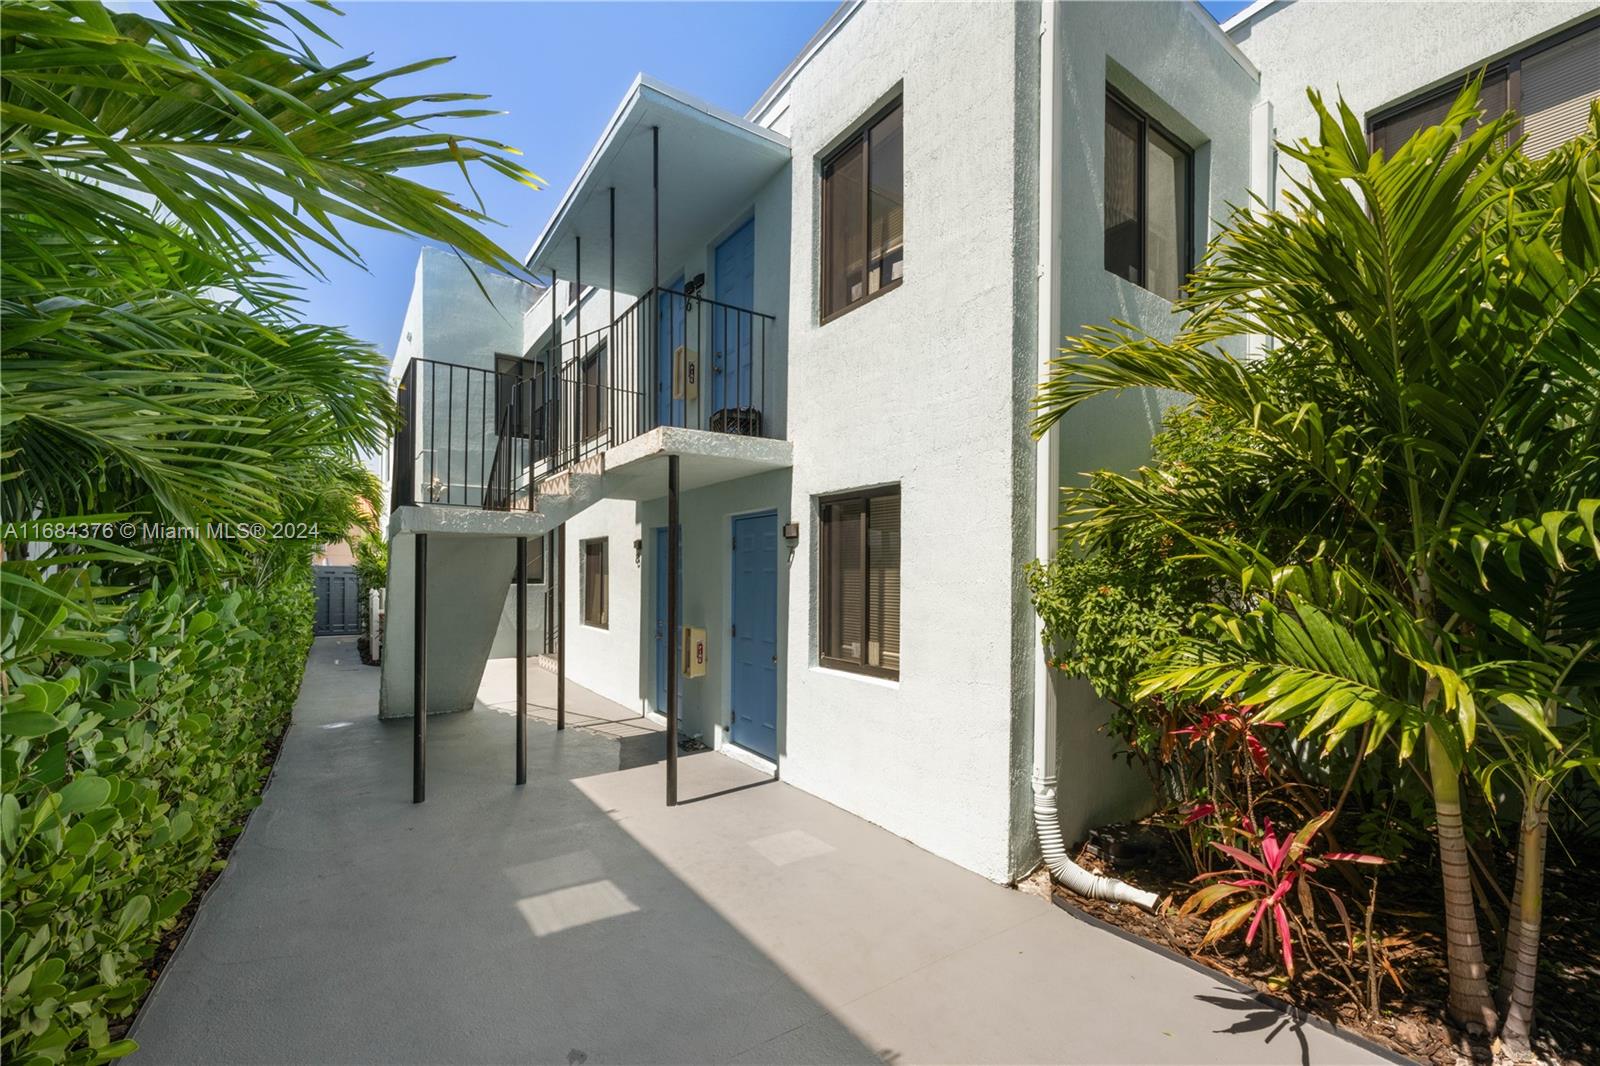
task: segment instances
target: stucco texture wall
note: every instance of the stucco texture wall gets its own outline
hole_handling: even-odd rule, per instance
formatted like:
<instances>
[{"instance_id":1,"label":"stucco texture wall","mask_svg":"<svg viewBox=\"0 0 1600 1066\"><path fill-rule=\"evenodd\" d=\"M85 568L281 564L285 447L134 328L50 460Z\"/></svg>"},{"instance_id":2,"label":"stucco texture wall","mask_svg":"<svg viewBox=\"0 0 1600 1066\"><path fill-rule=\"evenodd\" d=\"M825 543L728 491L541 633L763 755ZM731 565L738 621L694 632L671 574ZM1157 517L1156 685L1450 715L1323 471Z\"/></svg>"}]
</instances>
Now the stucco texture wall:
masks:
<instances>
[{"instance_id":1,"label":"stucco texture wall","mask_svg":"<svg viewBox=\"0 0 1600 1066\"><path fill-rule=\"evenodd\" d=\"M1600 5L1590 2L1429 2L1327 3L1285 2L1269 5L1229 34L1260 69L1262 96L1272 104L1278 141L1292 142L1315 134L1315 115L1305 92L1309 86L1318 89L1331 104L1340 92L1361 119L1423 90L1433 88L1512 51L1527 42L1600 12Z\"/></svg>"},{"instance_id":2,"label":"stucco texture wall","mask_svg":"<svg viewBox=\"0 0 1600 1066\"><path fill-rule=\"evenodd\" d=\"M1019 342L1015 320L1017 117L1037 107L1018 78L1019 24L1038 25L1024 5L864 5L795 77L785 118L792 145L789 419L795 459L790 509L802 528L789 578L788 702L780 739L784 779L996 881L1013 875L1015 727L1021 704L1013 676L1013 503L1016 346ZM864 119L897 94L903 99L905 266L902 286L821 326L818 322L819 159ZM886 483L901 486L901 677L891 682L822 668L817 661L817 498Z\"/></svg>"},{"instance_id":3,"label":"stucco texture wall","mask_svg":"<svg viewBox=\"0 0 1600 1066\"><path fill-rule=\"evenodd\" d=\"M633 542L642 536L637 503L621 500L601 500L566 522L566 536L564 621L568 678L615 702L642 712L640 627L641 611L639 568L635 561ZM607 627L590 626L583 621L582 544L585 540L605 539L608 553L608 584Z\"/></svg>"},{"instance_id":4,"label":"stucco texture wall","mask_svg":"<svg viewBox=\"0 0 1600 1066\"><path fill-rule=\"evenodd\" d=\"M1062 5L1060 112L1065 123L1061 148L1062 183L1061 326L1064 335L1119 319L1158 336L1173 336L1181 322L1168 301L1104 269L1104 108L1108 83L1183 141L1193 152L1194 183L1193 242L1200 254L1232 204L1246 203L1250 153L1249 118L1258 87L1255 78L1202 21L1209 17L1189 3L1074 3ZM1058 677L1058 802L1066 839L1077 840L1096 824L1137 813L1150 802L1144 774L1113 758L1117 745L1101 731L1109 710L1087 685ZM1148 457L1149 442L1169 407L1183 400L1178 394L1142 390L1088 402L1064 420L1059 434L1062 483L1081 484L1084 473L1099 469L1133 470Z\"/></svg>"}]
</instances>

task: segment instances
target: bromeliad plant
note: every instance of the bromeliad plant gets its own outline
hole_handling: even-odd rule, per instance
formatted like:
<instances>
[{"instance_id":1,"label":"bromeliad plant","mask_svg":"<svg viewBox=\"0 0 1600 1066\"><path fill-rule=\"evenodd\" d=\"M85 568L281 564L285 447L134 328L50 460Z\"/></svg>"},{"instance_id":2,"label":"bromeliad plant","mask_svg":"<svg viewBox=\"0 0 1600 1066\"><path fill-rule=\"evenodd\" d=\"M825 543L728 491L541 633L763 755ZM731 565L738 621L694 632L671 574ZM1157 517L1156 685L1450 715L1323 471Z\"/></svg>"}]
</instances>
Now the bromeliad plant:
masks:
<instances>
[{"instance_id":1,"label":"bromeliad plant","mask_svg":"<svg viewBox=\"0 0 1600 1066\"><path fill-rule=\"evenodd\" d=\"M1305 945L1312 940L1329 947L1315 902L1318 895L1324 896L1341 922L1348 955L1353 955L1358 938L1347 906L1336 889L1315 879L1317 874L1335 862L1383 864L1381 857L1351 852L1311 853L1311 845L1335 814L1326 810L1293 832L1277 835L1270 819L1263 819L1259 828L1249 816L1217 821L1218 831L1233 838L1235 843L1213 842L1214 849L1239 865L1232 868L1198 875L1195 882L1211 882L1184 900L1177 913L1203 915L1226 901L1236 901L1222 914L1212 920L1203 939L1202 948L1224 939L1247 924L1244 945L1253 946L1264 927L1275 941L1287 977L1295 976L1297 940L1303 956L1311 954Z\"/></svg>"}]
</instances>

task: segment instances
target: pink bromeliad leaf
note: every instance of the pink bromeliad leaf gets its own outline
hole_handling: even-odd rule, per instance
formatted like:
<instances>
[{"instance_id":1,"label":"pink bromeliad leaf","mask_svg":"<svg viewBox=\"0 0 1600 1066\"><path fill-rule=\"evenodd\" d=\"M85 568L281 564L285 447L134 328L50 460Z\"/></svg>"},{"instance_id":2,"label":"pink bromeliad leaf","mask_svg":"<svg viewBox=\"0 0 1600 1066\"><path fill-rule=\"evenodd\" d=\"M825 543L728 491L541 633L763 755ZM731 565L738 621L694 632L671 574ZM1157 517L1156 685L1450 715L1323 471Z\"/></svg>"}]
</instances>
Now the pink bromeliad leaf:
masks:
<instances>
[{"instance_id":1,"label":"pink bromeliad leaf","mask_svg":"<svg viewBox=\"0 0 1600 1066\"><path fill-rule=\"evenodd\" d=\"M1343 861L1370 864L1384 864L1388 861L1381 857L1368 854L1349 852L1331 852L1322 854L1320 858L1326 861Z\"/></svg>"},{"instance_id":2,"label":"pink bromeliad leaf","mask_svg":"<svg viewBox=\"0 0 1600 1066\"><path fill-rule=\"evenodd\" d=\"M1280 943L1287 973L1292 976L1294 972L1289 921L1286 908L1280 904L1274 904L1273 908L1274 916L1279 933Z\"/></svg>"},{"instance_id":3,"label":"pink bromeliad leaf","mask_svg":"<svg viewBox=\"0 0 1600 1066\"><path fill-rule=\"evenodd\" d=\"M1251 946L1258 931L1263 918L1271 905L1270 897L1262 899L1253 917L1245 939L1246 946Z\"/></svg>"},{"instance_id":4,"label":"pink bromeliad leaf","mask_svg":"<svg viewBox=\"0 0 1600 1066\"><path fill-rule=\"evenodd\" d=\"M1246 739L1247 750L1258 772L1265 776L1269 769L1267 750L1262 742L1254 736L1247 734Z\"/></svg>"},{"instance_id":5,"label":"pink bromeliad leaf","mask_svg":"<svg viewBox=\"0 0 1600 1066\"><path fill-rule=\"evenodd\" d=\"M1271 877L1274 872L1254 856L1234 846L1213 842L1213 847L1249 868Z\"/></svg>"},{"instance_id":6,"label":"pink bromeliad leaf","mask_svg":"<svg viewBox=\"0 0 1600 1066\"><path fill-rule=\"evenodd\" d=\"M1214 814L1217 808L1215 803L1205 802L1196 805L1184 819L1184 824L1188 825Z\"/></svg>"},{"instance_id":7,"label":"pink bromeliad leaf","mask_svg":"<svg viewBox=\"0 0 1600 1066\"><path fill-rule=\"evenodd\" d=\"M1279 870L1286 852L1285 842L1280 842L1273 833L1270 821L1266 821L1266 831L1261 843L1261 850L1271 873L1277 874Z\"/></svg>"}]
</instances>

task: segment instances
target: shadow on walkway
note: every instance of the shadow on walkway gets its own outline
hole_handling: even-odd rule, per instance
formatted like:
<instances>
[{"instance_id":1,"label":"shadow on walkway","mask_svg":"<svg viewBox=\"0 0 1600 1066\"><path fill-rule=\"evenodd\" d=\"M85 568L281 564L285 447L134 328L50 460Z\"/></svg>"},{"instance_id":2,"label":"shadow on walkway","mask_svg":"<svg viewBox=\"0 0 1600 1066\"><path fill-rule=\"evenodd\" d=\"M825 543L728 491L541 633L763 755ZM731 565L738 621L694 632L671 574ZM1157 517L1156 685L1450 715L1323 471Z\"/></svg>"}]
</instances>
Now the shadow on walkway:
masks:
<instances>
[{"instance_id":1,"label":"shadow on walkway","mask_svg":"<svg viewBox=\"0 0 1600 1066\"><path fill-rule=\"evenodd\" d=\"M1254 1015L1261 1005L1215 997L1215 980L1065 915L1044 900L996 886L840 809L713 752L680 759L681 805L665 808L659 731L615 737L530 722L528 785L514 787L514 725L502 711L479 710L429 720L428 803L410 804L410 722L376 719L378 671L358 664L352 639L319 639L271 785L135 1025L138 1063L713 1063L730 1062L1370 1063L1371 1054L1311 1026L1296 1030L1297 1048Z\"/></svg>"}]
</instances>

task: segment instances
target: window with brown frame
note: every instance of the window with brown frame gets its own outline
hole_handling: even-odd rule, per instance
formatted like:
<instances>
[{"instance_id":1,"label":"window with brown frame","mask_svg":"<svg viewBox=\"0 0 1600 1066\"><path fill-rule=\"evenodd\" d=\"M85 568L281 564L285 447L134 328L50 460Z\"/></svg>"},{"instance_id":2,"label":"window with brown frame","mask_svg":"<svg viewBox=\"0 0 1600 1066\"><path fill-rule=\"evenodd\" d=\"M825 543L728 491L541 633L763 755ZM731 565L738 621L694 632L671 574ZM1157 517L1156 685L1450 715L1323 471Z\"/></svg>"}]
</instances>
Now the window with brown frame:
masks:
<instances>
[{"instance_id":1,"label":"window with brown frame","mask_svg":"<svg viewBox=\"0 0 1600 1066\"><path fill-rule=\"evenodd\" d=\"M582 568L581 580L582 614L584 624L599 628L608 628L608 542L606 538L581 541L580 549Z\"/></svg>"},{"instance_id":2,"label":"window with brown frame","mask_svg":"<svg viewBox=\"0 0 1600 1066\"><path fill-rule=\"evenodd\" d=\"M820 502L820 594L819 661L825 666L892 678L900 676L900 493L899 486L851 495L826 498Z\"/></svg>"},{"instance_id":3,"label":"window with brown frame","mask_svg":"<svg viewBox=\"0 0 1600 1066\"><path fill-rule=\"evenodd\" d=\"M821 319L825 321L899 284L903 276L903 129L901 104L898 100L875 115L825 160L822 166L821 227Z\"/></svg>"},{"instance_id":4,"label":"window with brown frame","mask_svg":"<svg viewBox=\"0 0 1600 1066\"><path fill-rule=\"evenodd\" d=\"M1104 269L1170 300L1177 300L1193 264L1192 234L1193 162L1191 150L1109 87L1105 101Z\"/></svg>"},{"instance_id":5,"label":"window with brown frame","mask_svg":"<svg viewBox=\"0 0 1600 1066\"><path fill-rule=\"evenodd\" d=\"M1516 112L1519 120L1511 136L1524 137L1523 150L1530 158L1541 158L1584 132L1591 103L1600 96L1600 19L1593 19L1543 40L1484 67L1479 103L1485 115L1468 123L1464 132L1470 133L1483 121L1492 121L1509 111ZM1420 130L1440 123L1467 79L1461 78L1375 115L1367 123L1372 148L1392 155Z\"/></svg>"}]
</instances>

